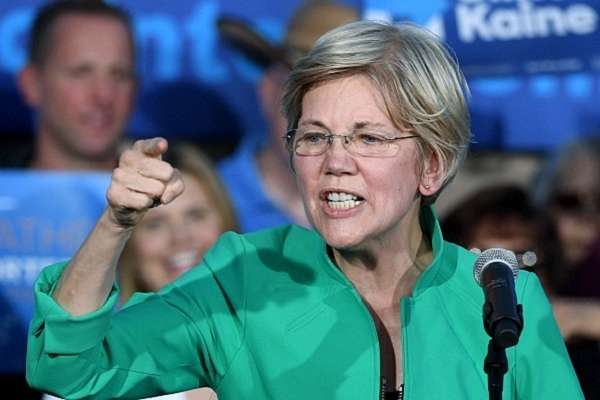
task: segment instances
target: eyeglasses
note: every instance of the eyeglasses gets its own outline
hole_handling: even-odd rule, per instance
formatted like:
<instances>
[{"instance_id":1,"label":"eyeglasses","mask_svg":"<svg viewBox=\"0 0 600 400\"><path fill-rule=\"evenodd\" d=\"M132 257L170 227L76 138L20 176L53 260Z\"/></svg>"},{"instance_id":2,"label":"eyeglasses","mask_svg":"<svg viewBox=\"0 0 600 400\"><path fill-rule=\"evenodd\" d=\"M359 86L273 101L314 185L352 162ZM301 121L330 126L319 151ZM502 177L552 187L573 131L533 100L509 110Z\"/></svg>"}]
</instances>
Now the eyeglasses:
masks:
<instances>
[{"instance_id":1,"label":"eyeglasses","mask_svg":"<svg viewBox=\"0 0 600 400\"><path fill-rule=\"evenodd\" d=\"M557 193L553 198L552 202L558 210L573 214L579 214L600 215L600 193L585 192L579 193L572 193L567 192L563 193Z\"/></svg>"},{"instance_id":2,"label":"eyeglasses","mask_svg":"<svg viewBox=\"0 0 600 400\"><path fill-rule=\"evenodd\" d=\"M416 135L398 137L389 137L383 132L371 129L360 128L348 134L332 134L324 129L311 127L309 128L299 128L288 132L282 139L286 140L288 149L293 150L298 156L318 156L324 154L331 145L335 137L341 138L343 143L348 151L355 155L367 157L388 157L396 155L396 151L389 151L391 143L399 140L419 137Z\"/></svg>"}]
</instances>

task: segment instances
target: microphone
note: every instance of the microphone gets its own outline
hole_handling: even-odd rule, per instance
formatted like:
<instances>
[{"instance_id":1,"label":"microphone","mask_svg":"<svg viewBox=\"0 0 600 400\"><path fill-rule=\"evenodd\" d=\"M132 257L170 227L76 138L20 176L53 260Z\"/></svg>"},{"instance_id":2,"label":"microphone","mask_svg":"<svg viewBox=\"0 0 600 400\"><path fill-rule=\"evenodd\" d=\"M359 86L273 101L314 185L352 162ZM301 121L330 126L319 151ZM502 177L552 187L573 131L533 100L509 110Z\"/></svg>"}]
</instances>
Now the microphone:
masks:
<instances>
[{"instance_id":1,"label":"microphone","mask_svg":"<svg viewBox=\"0 0 600 400\"><path fill-rule=\"evenodd\" d=\"M499 347L506 348L516 345L523 327L522 306L516 302L515 282L518 274L518 264L515 254L511 251L499 248L491 248L482 252L478 257L474 266L474 277L479 286L483 288L485 296L485 302L483 308L483 320L485 330L495 341Z\"/></svg>"}]
</instances>

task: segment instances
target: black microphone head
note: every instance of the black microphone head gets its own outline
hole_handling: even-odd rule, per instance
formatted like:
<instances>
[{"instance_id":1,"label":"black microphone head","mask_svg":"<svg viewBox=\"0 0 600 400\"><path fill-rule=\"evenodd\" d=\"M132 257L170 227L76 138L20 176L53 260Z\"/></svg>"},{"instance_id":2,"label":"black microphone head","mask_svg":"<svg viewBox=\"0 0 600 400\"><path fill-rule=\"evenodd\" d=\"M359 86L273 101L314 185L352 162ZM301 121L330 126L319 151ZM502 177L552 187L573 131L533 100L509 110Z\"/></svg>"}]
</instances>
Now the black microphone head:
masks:
<instances>
[{"instance_id":1,"label":"black microphone head","mask_svg":"<svg viewBox=\"0 0 600 400\"><path fill-rule=\"evenodd\" d=\"M496 262L500 262L505 264L511 268L515 281L519 271L517 258L514 252L500 248L490 248L480 253L474 265L474 276L477 283L480 287L482 285L481 280L482 273L485 267L490 264Z\"/></svg>"}]
</instances>

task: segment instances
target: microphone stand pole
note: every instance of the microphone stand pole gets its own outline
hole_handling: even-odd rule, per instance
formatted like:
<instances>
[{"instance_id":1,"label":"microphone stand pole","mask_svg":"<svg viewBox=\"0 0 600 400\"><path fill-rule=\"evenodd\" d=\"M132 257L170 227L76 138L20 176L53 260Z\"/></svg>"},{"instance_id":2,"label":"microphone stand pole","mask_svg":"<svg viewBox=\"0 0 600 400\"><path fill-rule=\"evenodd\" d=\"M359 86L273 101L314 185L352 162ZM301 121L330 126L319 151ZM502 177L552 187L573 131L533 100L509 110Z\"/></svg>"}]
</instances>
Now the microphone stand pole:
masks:
<instances>
[{"instance_id":1,"label":"microphone stand pole","mask_svg":"<svg viewBox=\"0 0 600 400\"><path fill-rule=\"evenodd\" d=\"M488 375L488 380L489 400L502 400L503 378L508 369L508 365L505 348L498 346L493 338L489 341L488 348L488 352L484 364L484 370Z\"/></svg>"},{"instance_id":2,"label":"microphone stand pole","mask_svg":"<svg viewBox=\"0 0 600 400\"><path fill-rule=\"evenodd\" d=\"M508 363L505 348L516 345L518 341L518 337L514 337L502 338L497 341L495 339L489 323L492 312L491 303L487 302L484 305L484 325L486 330L491 337L488 346L488 352L484 361L484 370L488 375L488 388L490 400L502 400L503 382L503 378L508 370ZM517 312L519 320L519 334L523 324L522 304L517 304ZM499 326L501 329L503 324L508 323L512 325L512 320L499 321Z\"/></svg>"}]
</instances>

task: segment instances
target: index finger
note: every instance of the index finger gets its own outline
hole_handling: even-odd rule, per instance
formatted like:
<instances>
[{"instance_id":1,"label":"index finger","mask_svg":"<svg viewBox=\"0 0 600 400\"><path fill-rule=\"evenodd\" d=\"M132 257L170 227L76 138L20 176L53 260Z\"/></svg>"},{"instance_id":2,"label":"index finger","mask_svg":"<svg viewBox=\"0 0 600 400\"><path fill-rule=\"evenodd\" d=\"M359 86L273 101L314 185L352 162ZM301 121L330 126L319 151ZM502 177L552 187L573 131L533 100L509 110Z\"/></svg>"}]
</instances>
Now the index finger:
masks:
<instances>
[{"instance_id":1,"label":"index finger","mask_svg":"<svg viewBox=\"0 0 600 400\"><path fill-rule=\"evenodd\" d=\"M161 155L165 153L168 148L168 144L167 140L161 137L154 137L156 138L149 139L139 140L135 142L133 146L133 150L155 158L160 158Z\"/></svg>"}]
</instances>

